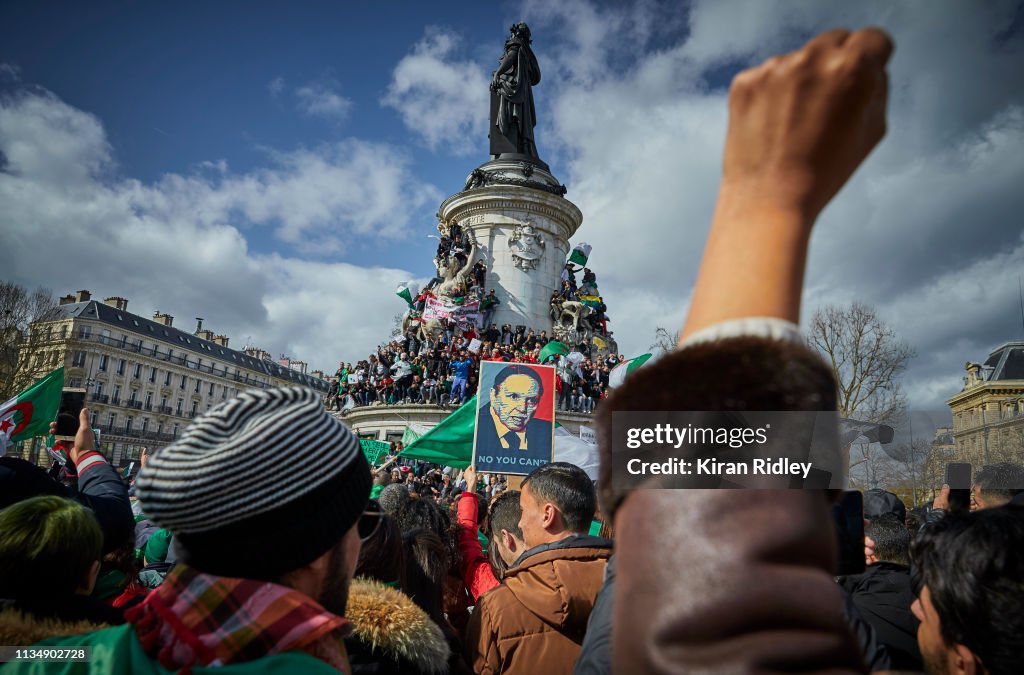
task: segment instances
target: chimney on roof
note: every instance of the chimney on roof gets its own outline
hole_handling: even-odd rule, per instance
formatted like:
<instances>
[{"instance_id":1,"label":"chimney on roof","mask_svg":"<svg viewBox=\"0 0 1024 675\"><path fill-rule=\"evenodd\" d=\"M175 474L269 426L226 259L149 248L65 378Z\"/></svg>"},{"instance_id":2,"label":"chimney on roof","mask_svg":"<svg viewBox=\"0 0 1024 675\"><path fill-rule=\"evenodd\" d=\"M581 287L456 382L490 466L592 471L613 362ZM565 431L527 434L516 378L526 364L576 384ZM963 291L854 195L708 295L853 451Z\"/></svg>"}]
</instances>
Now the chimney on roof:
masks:
<instances>
[{"instance_id":1,"label":"chimney on roof","mask_svg":"<svg viewBox=\"0 0 1024 675\"><path fill-rule=\"evenodd\" d=\"M76 295L76 302L88 302L91 298L91 293L87 290L79 290Z\"/></svg>"},{"instance_id":2,"label":"chimney on roof","mask_svg":"<svg viewBox=\"0 0 1024 675\"><path fill-rule=\"evenodd\" d=\"M214 331L206 329L196 331L196 335L202 339L208 341L213 341L214 337Z\"/></svg>"},{"instance_id":3,"label":"chimney on roof","mask_svg":"<svg viewBox=\"0 0 1024 675\"><path fill-rule=\"evenodd\" d=\"M224 347L228 347L229 340L228 336L224 335L216 335L213 339L214 342L220 346Z\"/></svg>"},{"instance_id":4,"label":"chimney on roof","mask_svg":"<svg viewBox=\"0 0 1024 675\"><path fill-rule=\"evenodd\" d=\"M165 326L170 327L173 325L173 316L165 313L160 313L158 309L154 314L153 319L156 322Z\"/></svg>"},{"instance_id":5,"label":"chimney on roof","mask_svg":"<svg viewBox=\"0 0 1024 675\"><path fill-rule=\"evenodd\" d=\"M126 311L127 309L128 300L124 298L117 296L113 296L105 299L104 302L107 304L112 306L121 311Z\"/></svg>"},{"instance_id":6,"label":"chimney on roof","mask_svg":"<svg viewBox=\"0 0 1024 675\"><path fill-rule=\"evenodd\" d=\"M291 366L291 362L290 358L284 355L282 355L278 362L280 366L281 365L285 367L289 367Z\"/></svg>"},{"instance_id":7,"label":"chimney on roof","mask_svg":"<svg viewBox=\"0 0 1024 675\"><path fill-rule=\"evenodd\" d=\"M296 361L291 363L291 368L303 374L306 374L307 368L307 363L302 361Z\"/></svg>"},{"instance_id":8,"label":"chimney on roof","mask_svg":"<svg viewBox=\"0 0 1024 675\"><path fill-rule=\"evenodd\" d=\"M321 370L315 370L310 374L314 377L322 380L325 376L324 372Z\"/></svg>"},{"instance_id":9,"label":"chimney on roof","mask_svg":"<svg viewBox=\"0 0 1024 675\"><path fill-rule=\"evenodd\" d=\"M194 333L197 337L201 333L203 324L203 318L201 317L196 317L197 325L196 329Z\"/></svg>"},{"instance_id":10,"label":"chimney on roof","mask_svg":"<svg viewBox=\"0 0 1024 675\"><path fill-rule=\"evenodd\" d=\"M76 296L73 294L67 294L69 295L62 296L59 300L59 305L72 304L76 302Z\"/></svg>"}]
</instances>

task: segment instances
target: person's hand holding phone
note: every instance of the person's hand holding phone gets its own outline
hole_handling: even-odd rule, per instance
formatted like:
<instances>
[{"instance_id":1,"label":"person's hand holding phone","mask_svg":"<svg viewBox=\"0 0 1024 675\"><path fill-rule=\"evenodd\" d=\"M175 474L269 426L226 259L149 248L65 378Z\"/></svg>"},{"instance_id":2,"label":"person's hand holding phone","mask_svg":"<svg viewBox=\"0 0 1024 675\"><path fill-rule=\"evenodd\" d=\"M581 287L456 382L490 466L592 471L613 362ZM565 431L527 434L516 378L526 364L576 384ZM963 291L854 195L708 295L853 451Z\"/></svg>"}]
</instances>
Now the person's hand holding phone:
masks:
<instances>
[{"instance_id":1,"label":"person's hand holding phone","mask_svg":"<svg viewBox=\"0 0 1024 675\"><path fill-rule=\"evenodd\" d=\"M96 450L95 443L95 437L90 425L90 418L88 409L83 407L79 414L79 425L73 441L70 448L67 448L69 458L73 464L77 465L80 456L88 452ZM50 422L50 433L56 436L57 426L57 422Z\"/></svg>"}]
</instances>

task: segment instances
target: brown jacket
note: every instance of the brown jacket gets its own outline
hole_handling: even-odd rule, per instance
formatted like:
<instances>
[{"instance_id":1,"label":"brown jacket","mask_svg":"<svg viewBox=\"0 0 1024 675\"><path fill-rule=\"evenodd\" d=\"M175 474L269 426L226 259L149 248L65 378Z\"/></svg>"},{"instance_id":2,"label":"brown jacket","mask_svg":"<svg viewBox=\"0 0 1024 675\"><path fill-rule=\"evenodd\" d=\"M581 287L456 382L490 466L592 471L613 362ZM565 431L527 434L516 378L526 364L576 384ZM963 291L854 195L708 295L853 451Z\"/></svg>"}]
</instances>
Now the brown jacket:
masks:
<instances>
[{"instance_id":1,"label":"brown jacket","mask_svg":"<svg viewBox=\"0 0 1024 675\"><path fill-rule=\"evenodd\" d=\"M477 674L522 673L528 675L571 673L579 653L595 598L603 583L605 567L612 550L610 540L582 535L575 535L558 542L537 547L526 552L517 565L507 572L503 584L481 596L471 618L466 638L467 660Z\"/></svg>"}]
</instances>

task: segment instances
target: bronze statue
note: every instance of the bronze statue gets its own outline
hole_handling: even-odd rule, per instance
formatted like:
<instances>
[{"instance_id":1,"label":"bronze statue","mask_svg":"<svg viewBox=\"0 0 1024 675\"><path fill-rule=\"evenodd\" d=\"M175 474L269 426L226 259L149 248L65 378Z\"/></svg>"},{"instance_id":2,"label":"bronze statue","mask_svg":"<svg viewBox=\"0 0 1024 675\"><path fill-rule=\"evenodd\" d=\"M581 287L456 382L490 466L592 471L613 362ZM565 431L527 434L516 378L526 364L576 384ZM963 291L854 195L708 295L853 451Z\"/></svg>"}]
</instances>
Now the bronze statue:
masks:
<instances>
[{"instance_id":1,"label":"bronze statue","mask_svg":"<svg viewBox=\"0 0 1024 675\"><path fill-rule=\"evenodd\" d=\"M509 37L505 44L505 51L492 77L491 87L490 152L495 158L505 153L539 160L534 138L533 130L536 124L536 112L531 88L540 82L541 74L536 58L531 48L530 30L524 22L511 27Z\"/></svg>"}]
</instances>

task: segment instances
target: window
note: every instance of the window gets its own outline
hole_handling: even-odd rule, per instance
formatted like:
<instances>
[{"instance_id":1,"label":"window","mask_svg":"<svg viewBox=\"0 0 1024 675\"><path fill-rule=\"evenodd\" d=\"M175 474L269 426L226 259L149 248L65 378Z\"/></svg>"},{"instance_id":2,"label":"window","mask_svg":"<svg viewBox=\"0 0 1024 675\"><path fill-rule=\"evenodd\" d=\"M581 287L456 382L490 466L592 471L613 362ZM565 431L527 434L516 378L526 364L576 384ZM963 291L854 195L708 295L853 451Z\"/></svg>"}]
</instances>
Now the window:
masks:
<instances>
[{"instance_id":1,"label":"window","mask_svg":"<svg viewBox=\"0 0 1024 675\"><path fill-rule=\"evenodd\" d=\"M213 396L214 392L215 384L211 382L209 385L208 394L209 396Z\"/></svg>"},{"instance_id":2,"label":"window","mask_svg":"<svg viewBox=\"0 0 1024 675\"><path fill-rule=\"evenodd\" d=\"M182 416L183 410L184 399L180 398L177 400L176 413L178 416Z\"/></svg>"},{"instance_id":3,"label":"window","mask_svg":"<svg viewBox=\"0 0 1024 675\"><path fill-rule=\"evenodd\" d=\"M120 346L121 348L125 348L127 345L128 340L128 336L126 335L122 335ZM119 320L121 319L121 315L118 315Z\"/></svg>"},{"instance_id":4,"label":"window","mask_svg":"<svg viewBox=\"0 0 1024 675\"><path fill-rule=\"evenodd\" d=\"M99 363L99 371L106 371L108 366L108 355L101 353Z\"/></svg>"},{"instance_id":5,"label":"window","mask_svg":"<svg viewBox=\"0 0 1024 675\"><path fill-rule=\"evenodd\" d=\"M134 379L138 379L141 377L142 369L143 367L141 363L139 363L134 366L133 377Z\"/></svg>"},{"instance_id":6,"label":"window","mask_svg":"<svg viewBox=\"0 0 1024 675\"><path fill-rule=\"evenodd\" d=\"M167 371L165 375L164 381L164 385L166 386L170 386L171 384L171 372Z\"/></svg>"},{"instance_id":7,"label":"window","mask_svg":"<svg viewBox=\"0 0 1024 675\"><path fill-rule=\"evenodd\" d=\"M109 413L108 418L107 425L112 429L116 423L117 415L116 413Z\"/></svg>"},{"instance_id":8,"label":"window","mask_svg":"<svg viewBox=\"0 0 1024 675\"><path fill-rule=\"evenodd\" d=\"M60 336L62 339L66 339L68 332L69 325L62 325L60 331Z\"/></svg>"},{"instance_id":9,"label":"window","mask_svg":"<svg viewBox=\"0 0 1024 675\"><path fill-rule=\"evenodd\" d=\"M161 408L160 412L166 413L169 409L168 402L168 396L161 396L161 402L160 406Z\"/></svg>"},{"instance_id":10,"label":"window","mask_svg":"<svg viewBox=\"0 0 1024 675\"><path fill-rule=\"evenodd\" d=\"M103 382L97 381L95 386L94 397L99 398L102 393L103 388L104 384Z\"/></svg>"},{"instance_id":11,"label":"window","mask_svg":"<svg viewBox=\"0 0 1024 675\"><path fill-rule=\"evenodd\" d=\"M73 388L80 388L82 384L82 378L70 378L68 381L68 387Z\"/></svg>"},{"instance_id":12,"label":"window","mask_svg":"<svg viewBox=\"0 0 1024 675\"><path fill-rule=\"evenodd\" d=\"M198 401L193 401L192 403L191 412L191 416L194 417L196 416L198 408Z\"/></svg>"},{"instance_id":13,"label":"window","mask_svg":"<svg viewBox=\"0 0 1024 675\"><path fill-rule=\"evenodd\" d=\"M128 403L130 404L134 404L136 400L137 391L135 390L131 390L129 397Z\"/></svg>"},{"instance_id":14,"label":"window","mask_svg":"<svg viewBox=\"0 0 1024 675\"><path fill-rule=\"evenodd\" d=\"M186 388L187 376L183 375L181 376L180 385L180 389L184 389Z\"/></svg>"},{"instance_id":15,"label":"window","mask_svg":"<svg viewBox=\"0 0 1024 675\"><path fill-rule=\"evenodd\" d=\"M130 433L132 429L133 421L133 416L127 416L126 418L124 430L126 434Z\"/></svg>"},{"instance_id":16,"label":"window","mask_svg":"<svg viewBox=\"0 0 1024 675\"><path fill-rule=\"evenodd\" d=\"M87 325L80 325L78 331L78 339L88 339L91 335L91 326Z\"/></svg>"},{"instance_id":17,"label":"window","mask_svg":"<svg viewBox=\"0 0 1024 675\"><path fill-rule=\"evenodd\" d=\"M84 367L85 365L86 352L82 351L75 351L73 357L72 363L73 367Z\"/></svg>"},{"instance_id":18,"label":"window","mask_svg":"<svg viewBox=\"0 0 1024 675\"><path fill-rule=\"evenodd\" d=\"M175 423L172 428L172 437L177 438L179 426L179 424Z\"/></svg>"},{"instance_id":19,"label":"window","mask_svg":"<svg viewBox=\"0 0 1024 675\"><path fill-rule=\"evenodd\" d=\"M149 379L150 384L151 383L155 383L157 374L157 368L155 367L151 367Z\"/></svg>"},{"instance_id":20,"label":"window","mask_svg":"<svg viewBox=\"0 0 1024 675\"><path fill-rule=\"evenodd\" d=\"M141 431L142 433L146 433L148 428L149 420L148 418L143 418L142 420L141 427Z\"/></svg>"},{"instance_id":21,"label":"window","mask_svg":"<svg viewBox=\"0 0 1024 675\"><path fill-rule=\"evenodd\" d=\"M98 424L98 412L95 412L95 411L91 413L90 422L90 426L95 428Z\"/></svg>"},{"instance_id":22,"label":"window","mask_svg":"<svg viewBox=\"0 0 1024 675\"><path fill-rule=\"evenodd\" d=\"M151 392L147 392L146 395L145 402L145 406L147 410L151 409L153 393Z\"/></svg>"},{"instance_id":23,"label":"window","mask_svg":"<svg viewBox=\"0 0 1024 675\"><path fill-rule=\"evenodd\" d=\"M197 378L195 382L194 391L194 393L200 393L200 390L202 382Z\"/></svg>"},{"instance_id":24,"label":"window","mask_svg":"<svg viewBox=\"0 0 1024 675\"><path fill-rule=\"evenodd\" d=\"M124 375L125 373L126 362L123 358L118 360L117 373L119 375Z\"/></svg>"},{"instance_id":25,"label":"window","mask_svg":"<svg viewBox=\"0 0 1024 675\"><path fill-rule=\"evenodd\" d=\"M114 385L111 403L115 405L119 403L121 389L121 385Z\"/></svg>"}]
</instances>

